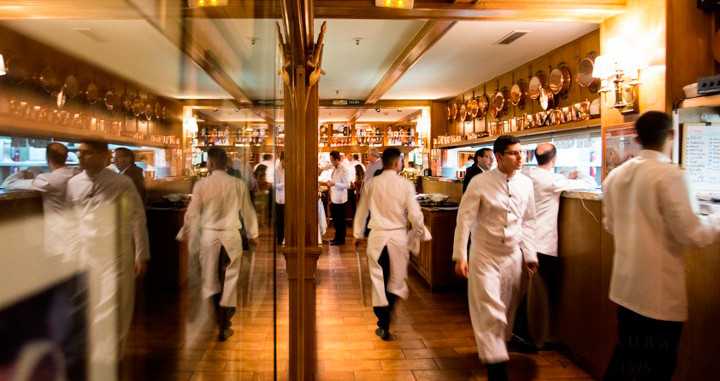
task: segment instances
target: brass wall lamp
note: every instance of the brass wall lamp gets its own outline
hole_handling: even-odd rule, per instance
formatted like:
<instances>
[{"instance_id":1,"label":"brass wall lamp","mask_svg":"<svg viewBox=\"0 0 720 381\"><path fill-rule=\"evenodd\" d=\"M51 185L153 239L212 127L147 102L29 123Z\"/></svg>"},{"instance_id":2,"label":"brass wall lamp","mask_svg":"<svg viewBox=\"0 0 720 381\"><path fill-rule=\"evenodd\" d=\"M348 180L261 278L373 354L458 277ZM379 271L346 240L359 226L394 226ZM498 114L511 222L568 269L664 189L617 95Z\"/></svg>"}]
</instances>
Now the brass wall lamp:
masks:
<instances>
[{"instance_id":1,"label":"brass wall lamp","mask_svg":"<svg viewBox=\"0 0 720 381\"><path fill-rule=\"evenodd\" d=\"M642 82L638 79L640 71L648 66L642 53L642 49L630 49L620 38L615 38L608 41L610 53L606 55L601 55L595 58L592 76L602 80L602 86L599 92L605 95L605 105L609 108L615 108L623 114L637 113L639 111L638 102L639 86Z\"/></svg>"}]
</instances>

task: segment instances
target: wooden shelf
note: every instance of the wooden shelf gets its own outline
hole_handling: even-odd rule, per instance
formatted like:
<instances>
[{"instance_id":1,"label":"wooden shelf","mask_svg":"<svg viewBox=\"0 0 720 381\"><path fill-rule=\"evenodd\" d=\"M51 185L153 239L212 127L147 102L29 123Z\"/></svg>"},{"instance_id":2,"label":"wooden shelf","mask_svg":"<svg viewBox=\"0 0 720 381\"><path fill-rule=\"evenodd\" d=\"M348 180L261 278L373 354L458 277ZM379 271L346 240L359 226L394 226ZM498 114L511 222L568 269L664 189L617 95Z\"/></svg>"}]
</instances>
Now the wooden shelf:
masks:
<instances>
[{"instance_id":1,"label":"wooden shelf","mask_svg":"<svg viewBox=\"0 0 720 381\"><path fill-rule=\"evenodd\" d=\"M713 95L703 96L682 100L677 108L705 107L720 107L720 94Z\"/></svg>"},{"instance_id":2,"label":"wooden shelf","mask_svg":"<svg viewBox=\"0 0 720 381\"><path fill-rule=\"evenodd\" d=\"M420 147L415 146L373 146L349 145L351 146L327 147L318 147L318 152L330 152L336 150L342 153L364 153L371 148L375 148L382 151L388 148L398 148L402 153L407 153Z\"/></svg>"},{"instance_id":3,"label":"wooden shelf","mask_svg":"<svg viewBox=\"0 0 720 381\"><path fill-rule=\"evenodd\" d=\"M2 115L3 122L0 126L0 133L12 136L19 136L26 137L33 136L66 140L75 141L86 139L96 139L105 141L111 144L139 146L169 149L181 148L179 145L160 143L142 139L118 135L113 135L97 131L90 131L78 129L70 126L59 126L40 121L21 119L6 115Z\"/></svg>"},{"instance_id":4,"label":"wooden shelf","mask_svg":"<svg viewBox=\"0 0 720 381\"><path fill-rule=\"evenodd\" d=\"M537 128L527 129L515 132L504 134L520 137L547 134L565 131L579 130L600 127L600 118L594 118L587 120L550 126ZM490 143L494 142L500 135L495 135L483 138L468 140L464 140L453 143L438 145L432 148L457 148L473 146Z\"/></svg>"}]
</instances>

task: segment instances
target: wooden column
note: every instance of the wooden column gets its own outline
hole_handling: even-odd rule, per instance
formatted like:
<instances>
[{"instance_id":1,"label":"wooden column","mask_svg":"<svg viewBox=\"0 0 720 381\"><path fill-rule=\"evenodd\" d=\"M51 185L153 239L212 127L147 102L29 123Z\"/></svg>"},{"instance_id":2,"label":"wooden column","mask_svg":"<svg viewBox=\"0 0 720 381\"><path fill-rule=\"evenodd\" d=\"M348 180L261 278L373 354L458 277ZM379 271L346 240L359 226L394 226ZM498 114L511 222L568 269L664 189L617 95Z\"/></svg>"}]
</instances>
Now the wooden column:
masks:
<instances>
[{"instance_id":1,"label":"wooden column","mask_svg":"<svg viewBox=\"0 0 720 381\"><path fill-rule=\"evenodd\" d=\"M284 0L282 5L285 41L281 40L284 62L285 129L286 193L285 226L286 245L281 248L286 260L289 283L290 300L289 311L289 380L313 380L315 372L315 355L316 351L315 328L315 281L317 260L321 252L318 239L317 178L318 130L317 132L319 106L317 80L319 73L319 60L322 44L313 44L313 1L309 0L303 2Z\"/></svg>"}]
</instances>

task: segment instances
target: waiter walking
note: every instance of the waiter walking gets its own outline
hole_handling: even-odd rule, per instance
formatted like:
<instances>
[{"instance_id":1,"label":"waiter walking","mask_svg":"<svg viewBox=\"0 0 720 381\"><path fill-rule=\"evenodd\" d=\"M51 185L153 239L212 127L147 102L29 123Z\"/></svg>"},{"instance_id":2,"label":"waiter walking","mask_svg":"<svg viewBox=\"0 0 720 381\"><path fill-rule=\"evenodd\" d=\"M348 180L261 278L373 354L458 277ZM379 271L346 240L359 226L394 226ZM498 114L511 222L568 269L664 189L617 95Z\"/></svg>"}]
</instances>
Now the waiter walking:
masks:
<instances>
[{"instance_id":1,"label":"waiter walking","mask_svg":"<svg viewBox=\"0 0 720 381\"><path fill-rule=\"evenodd\" d=\"M453 259L456 263L456 273L469 279L468 290L470 313L480 358L487 368L489 380L507 380L506 364L509 359L506 343L511 330L523 268L531 275L538 267L535 245L535 207L532 181L518 171L522 168L522 148L517 137L504 135L494 141L494 152L498 164L496 168L474 177L462 199L459 207L454 242ZM468 266L467 242L472 228L472 239L470 250L470 266Z\"/></svg>"},{"instance_id":2,"label":"waiter walking","mask_svg":"<svg viewBox=\"0 0 720 381\"><path fill-rule=\"evenodd\" d=\"M644 148L639 155L613 170L604 181L603 220L606 230L613 235L615 248L609 298L618 305L618 340L604 380L632 380L636 375L638 380L670 380L675 370L679 342L684 321L689 317L685 277L686 273L684 251L686 247L702 247L720 240L720 213L704 216L699 215L695 195L690 192L686 173L668 158L672 148L672 129L670 117L660 112L652 111L644 114L636 121L637 142Z\"/></svg>"},{"instance_id":3,"label":"waiter walking","mask_svg":"<svg viewBox=\"0 0 720 381\"><path fill-rule=\"evenodd\" d=\"M344 245L346 236L345 206L348 200L348 189L350 186L350 176L348 170L342 163L340 153L337 151L330 152L331 164L333 168L331 179L327 183L330 188L330 211L335 232L335 236L330 243L332 245Z\"/></svg>"},{"instance_id":4,"label":"waiter walking","mask_svg":"<svg viewBox=\"0 0 720 381\"><path fill-rule=\"evenodd\" d=\"M223 149L214 147L208 150L208 170L212 173L208 177L197 182L193 190L191 201L185 214L184 226L178 234L179 241L190 237L190 247L196 247L193 242L200 231L200 240L199 249L202 277L202 298L212 297L216 309L219 332L218 341L224 341L234 333L231 327L231 320L237 304L237 287L243 250L240 232L241 225L239 217L241 213L250 242L253 246L259 234L257 218L244 181L226 173L227 154Z\"/></svg>"},{"instance_id":5,"label":"waiter walking","mask_svg":"<svg viewBox=\"0 0 720 381\"><path fill-rule=\"evenodd\" d=\"M416 199L414 186L409 180L397 175L400 167L400 151L394 148L388 148L382 153L383 172L365 183L354 220L354 231L355 243L357 247L365 235L365 225L368 212L371 212L369 226L371 230L367 246L368 267L372 283L372 291L373 311L378 319L376 333L382 340L388 340L391 313L396 297L407 299L409 292L407 284L407 269L409 258L407 225L409 221L412 226L412 234L423 235L424 231L423 215Z\"/></svg>"}]
</instances>

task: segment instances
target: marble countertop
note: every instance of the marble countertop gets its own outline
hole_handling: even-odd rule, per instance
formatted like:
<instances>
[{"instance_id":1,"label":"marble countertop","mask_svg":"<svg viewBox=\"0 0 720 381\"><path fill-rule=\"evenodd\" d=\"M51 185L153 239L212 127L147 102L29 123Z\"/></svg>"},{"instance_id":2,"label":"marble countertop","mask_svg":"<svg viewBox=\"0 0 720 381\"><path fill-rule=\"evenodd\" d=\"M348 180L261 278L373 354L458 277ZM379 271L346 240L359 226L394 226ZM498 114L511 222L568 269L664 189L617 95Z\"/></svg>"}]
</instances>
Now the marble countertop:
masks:
<instances>
[{"instance_id":1,"label":"marble countertop","mask_svg":"<svg viewBox=\"0 0 720 381\"><path fill-rule=\"evenodd\" d=\"M579 199L595 201L601 201L603 197L603 192L599 189L588 189L586 190L579 190L565 191L562 193L562 197Z\"/></svg>"}]
</instances>

